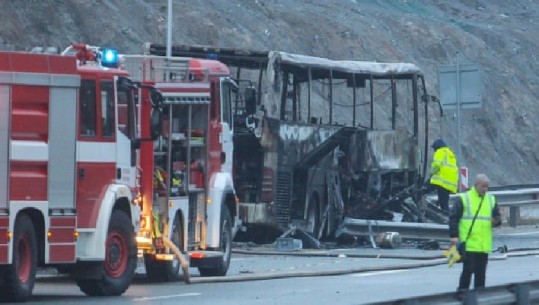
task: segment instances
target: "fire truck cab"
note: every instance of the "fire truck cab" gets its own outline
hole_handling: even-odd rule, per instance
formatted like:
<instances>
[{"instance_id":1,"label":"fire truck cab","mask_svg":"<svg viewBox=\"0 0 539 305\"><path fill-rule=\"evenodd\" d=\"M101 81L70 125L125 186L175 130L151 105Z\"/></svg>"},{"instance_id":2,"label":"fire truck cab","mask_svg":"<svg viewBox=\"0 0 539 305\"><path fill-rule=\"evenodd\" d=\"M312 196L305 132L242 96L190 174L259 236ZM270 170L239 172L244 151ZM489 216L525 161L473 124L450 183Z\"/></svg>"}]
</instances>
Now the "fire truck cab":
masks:
<instances>
[{"instance_id":1,"label":"fire truck cab","mask_svg":"<svg viewBox=\"0 0 539 305\"><path fill-rule=\"evenodd\" d=\"M59 271L70 273L81 290L88 295L97 296L119 295L126 291L132 280L136 266L136 236L140 222L140 210L135 196L139 183L137 142L140 136L136 102L142 89L130 80L126 71L118 69L113 65L115 55L82 44L74 45L62 55L36 54L21 52L0 52L0 300L5 301L25 301L32 295L37 267L56 267ZM158 97L157 91L145 90Z\"/></svg>"}]
</instances>

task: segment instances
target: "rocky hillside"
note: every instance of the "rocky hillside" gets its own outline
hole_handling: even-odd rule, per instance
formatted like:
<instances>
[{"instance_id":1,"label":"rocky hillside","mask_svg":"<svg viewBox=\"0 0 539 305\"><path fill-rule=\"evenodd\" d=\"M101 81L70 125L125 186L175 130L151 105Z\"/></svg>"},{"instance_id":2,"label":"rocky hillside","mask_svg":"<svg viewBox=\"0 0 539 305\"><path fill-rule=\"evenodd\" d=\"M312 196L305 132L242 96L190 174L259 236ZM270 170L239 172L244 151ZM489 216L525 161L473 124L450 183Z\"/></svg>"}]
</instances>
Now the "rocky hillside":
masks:
<instances>
[{"instance_id":1,"label":"rocky hillside","mask_svg":"<svg viewBox=\"0 0 539 305\"><path fill-rule=\"evenodd\" d=\"M539 128L539 109L536 105L539 101L539 0L508 1L504 0L371 0L367 1L353 0L173 0L174 18L173 42L177 43L260 49L274 49L339 59L354 59L413 62L422 69L427 77L429 94L438 95L437 70L438 65L455 63L456 53L460 52L462 61L470 61L480 66L482 71L482 109L463 111L461 117L461 164L469 167L471 176L483 171L491 176L493 185L539 183L539 147L535 130ZM2 0L0 46L5 49L27 50L34 46L54 46L62 48L74 42L113 46L124 52L137 53L144 41L166 42L167 0L61 0L53 1L31 0ZM433 104L430 111L431 139L442 136L455 151L457 145L455 112L447 111L441 116L437 105Z\"/></svg>"}]
</instances>

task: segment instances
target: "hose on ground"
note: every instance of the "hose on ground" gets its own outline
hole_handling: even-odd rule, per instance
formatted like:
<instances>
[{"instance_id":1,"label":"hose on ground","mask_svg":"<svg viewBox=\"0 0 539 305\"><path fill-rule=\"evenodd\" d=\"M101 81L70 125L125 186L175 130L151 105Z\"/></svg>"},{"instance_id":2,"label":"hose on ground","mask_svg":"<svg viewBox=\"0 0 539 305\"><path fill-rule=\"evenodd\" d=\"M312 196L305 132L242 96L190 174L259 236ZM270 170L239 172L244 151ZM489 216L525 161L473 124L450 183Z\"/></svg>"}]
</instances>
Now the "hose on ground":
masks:
<instances>
[{"instance_id":1,"label":"hose on ground","mask_svg":"<svg viewBox=\"0 0 539 305\"><path fill-rule=\"evenodd\" d=\"M165 245L171 249L173 253L177 256L180 262L181 267L183 275L184 282L188 284L192 282L191 281L189 271L189 264L182 253L181 252L175 244L166 237L163 236L163 241Z\"/></svg>"}]
</instances>

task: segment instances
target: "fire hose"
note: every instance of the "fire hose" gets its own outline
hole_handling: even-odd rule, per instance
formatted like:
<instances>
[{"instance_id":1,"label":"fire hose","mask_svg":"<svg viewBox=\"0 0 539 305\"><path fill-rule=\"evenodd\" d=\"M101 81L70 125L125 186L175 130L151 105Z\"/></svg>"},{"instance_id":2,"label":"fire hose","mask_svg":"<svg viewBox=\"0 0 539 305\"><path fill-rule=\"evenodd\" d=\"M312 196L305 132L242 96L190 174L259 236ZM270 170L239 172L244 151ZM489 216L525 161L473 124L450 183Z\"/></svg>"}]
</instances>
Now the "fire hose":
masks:
<instances>
[{"instance_id":1,"label":"fire hose","mask_svg":"<svg viewBox=\"0 0 539 305\"><path fill-rule=\"evenodd\" d=\"M166 246L170 248L173 253L178 257L181 267L183 275L184 282L187 284L191 283L189 272L189 264L184 256L181 252L179 248L170 240L167 237L163 236L163 241Z\"/></svg>"}]
</instances>

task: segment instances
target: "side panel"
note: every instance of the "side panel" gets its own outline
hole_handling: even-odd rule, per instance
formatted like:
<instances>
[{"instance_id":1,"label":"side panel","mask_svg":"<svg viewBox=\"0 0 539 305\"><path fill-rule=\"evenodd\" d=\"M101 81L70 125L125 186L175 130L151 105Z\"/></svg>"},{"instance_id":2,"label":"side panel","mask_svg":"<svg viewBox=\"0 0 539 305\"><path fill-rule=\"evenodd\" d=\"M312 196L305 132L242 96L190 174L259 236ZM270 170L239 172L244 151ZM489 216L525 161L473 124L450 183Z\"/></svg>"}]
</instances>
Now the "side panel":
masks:
<instances>
[{"instance_id":1,"label":"side panel","mask_svg":"<svg viewBox=\"0 0 539 305\"><path fill-rule=\"evenodd\" d=\"M12 160L18 157L16 153L13 153L10 165L9 200L25 201L23 200L32 201L47 201L47 165L46 161L30 161ZM13 151L16 151L15 144L12 143Z\"/></svg>"},{"instance_id":2,"label":"side panel","mask_svg":"<svg viewBox=\"0 0 539 305\"><path fill-rule=\"evenodd\" d=\"M116 169L114 163L105 163L79 162L77 168L78 175L77 190L77 211L78 217L77 224L79 228L95 228L100 208L105 196L106 188L114 182L116 174ZM100 149L96 147L95 149Z\"/></svg>"},{"instance_id":3,"label":"side panel","mask_svg":"<svg viewBox=\"0 0 539 305\"><path fill-rule=\"evenodd\" d=\"M21 73L12 75L18 80L20 84L13 84L11 88L11 123L10 128L11 136L9 196L11 200L47 201L47 163L49 155L47 149L48 134L49 96L50 91L47 85L48 78L43 75Z\"/></svg>"},{"instance_id":4,"label":"side panel","mask_svg":"<svg viewBox=\"0 0 539 305\"><path fill-rule=\"evenodd\" d=\"M75 208L75 167L76 129L77 90L74 88L52 88L50 94L49 152L49 166L48 170L49 178L48 184L49 192L49 201L51 209L60 208Z\"/></svg>"},{"instance_id":5,"label":"side panel","mask_svg":"<svg viewBox=\"0 0 539 305\"><path fill-rule=\"evenodd\" d=\"M220 226L221 208L225 194L230 193L235 194L233 187L232 177L227 173L218 173L211 176L209 195L209 202L207 205L207 228L206 243L207 247L214 248L219 247L220 241ZM234 210L229 212L233 214Z\"/></svg>"},{"instance_id":6,"label":"side panel","mask_svg":"<svg viewBox=\"0 0 539 305\"><path fill-rule=\"evenodd\" d=\"M50 263L70 263L75 262L75 256L76 252L75 243L76 242L74 233L76 225L76 216L50 216L49 231L51 234L48 238L49 247L48 252L48 257L46 257L46 261Z\"/></svg>"},{"instance_id":7,"label":"side panel","mask_svg":"<svg viewBox=\"0 0 539 305\"><path fill-rule=\"evenodd\" d=\"M7 216L0 216L0 264L5 264L8 262L9 246L9 242L7 236L7 234L9 226L9 217Z\"/></svg>"},{"instance_id":8,"label":"side panel","mask_svg":"<svg viewBox=\"0 0 539 305\"><path fill-rule=\"evenodd\" d=\"M8 140L10 122L10 118L9 114L10 110L9 88L8 86L0 85L0 209L4 209L7 208L8 192L8 164L9 154L8 156L10 146Z\"/></svg>"},{"instance_id":9,"label":"side panel","mask_svg":"<svg viewBox=\"0 0 539 305\"><path fill-rule=\"evenodd\" d=\"M77 241L77 259L81 261L90 261L103 260L105 257L105 242L109 225L109 221L111 216L114 204L118 199L125 198L128 202L132 202L132 195L130 189L124 185L114 184L116 185L111 185L105 190L101 200L101 205L97 206L97 216L95 228L82 228L79 224L78 229L80 235ZM130 205L132 224L137 233L140 225L140 215L138 207L132 204ZM78 212L79 216L81 213L79 210Z\"/></svg>"},{"instance_id":10,"label":"side panel","mask_svg":"<svg viewBox=\"0 0 539 305\"><path fill-rule=\"evenodd\" d=\"M36 85L31 84L32 82L39 83L40 81L45 84L47 79L46 76L39 76L26 74L16 76L22 81L28 82L30 84L13 84L11 90L12 106L11 136L12 140L41 141L45 142L48 140L49 122L49 109L50 87L46 85Z\"/></svg>"}]
</instances>

